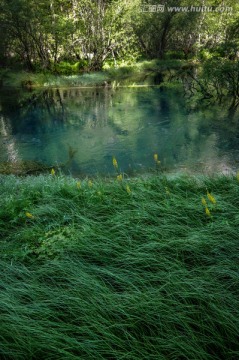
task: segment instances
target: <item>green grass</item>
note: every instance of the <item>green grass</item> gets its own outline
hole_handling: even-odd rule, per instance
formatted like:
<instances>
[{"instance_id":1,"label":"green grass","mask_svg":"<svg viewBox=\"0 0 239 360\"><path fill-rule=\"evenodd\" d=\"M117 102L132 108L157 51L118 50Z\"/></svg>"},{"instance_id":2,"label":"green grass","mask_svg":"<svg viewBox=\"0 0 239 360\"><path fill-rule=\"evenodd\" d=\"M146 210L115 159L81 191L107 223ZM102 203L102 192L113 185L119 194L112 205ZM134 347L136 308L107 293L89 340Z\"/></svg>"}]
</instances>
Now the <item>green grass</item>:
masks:
<instances>
[{"instance_id":1,"label":"green grass","mask_svg":"<svg viewBox=\"0 0 239 360\"><path fill-rule=\"evenodd\" d=\"M112 180L92 179L93 186L89 186L87 179L82 181L80 189L76 179L50 175L46 176L19 178L10 176L0 176L0 231L1 235L0 286L0 359L57 359L74 360L78 359L157 360L201 360L220 359L235 360L239 358L239 273L238 269L239 181L234 177L171 177L155 176L118 181ZM212 216L207 216L201 201L203 195L206 199ZM208 203L207 190L216 198L216 204ZM131 193L127 193L126 185L130 187ZM33 218L27 217L26 212L32 214Z\"/></svg>"},{"instance_id":2,"label":"green grass","mask_svg":"<svg viewBox=\"0 0 239 360\"><path fill-rule=\"evenodd\" d=\"M179 71L191 66L195 66L195 62L183 60L152 60L150 61L143 61L130 65L119 66L118 68L108 67L101 71L81 74L63 75L56 75L49 73L33 73L22 71L15 72L11 70L2 70L0 73L0 81L2 86L9 87L83 87L106 86L125 86L134 84L145 85L150 85L154 84L154 76L158 73L164 72L169 70L174 71Z\"/></svg>"}]
</instances>

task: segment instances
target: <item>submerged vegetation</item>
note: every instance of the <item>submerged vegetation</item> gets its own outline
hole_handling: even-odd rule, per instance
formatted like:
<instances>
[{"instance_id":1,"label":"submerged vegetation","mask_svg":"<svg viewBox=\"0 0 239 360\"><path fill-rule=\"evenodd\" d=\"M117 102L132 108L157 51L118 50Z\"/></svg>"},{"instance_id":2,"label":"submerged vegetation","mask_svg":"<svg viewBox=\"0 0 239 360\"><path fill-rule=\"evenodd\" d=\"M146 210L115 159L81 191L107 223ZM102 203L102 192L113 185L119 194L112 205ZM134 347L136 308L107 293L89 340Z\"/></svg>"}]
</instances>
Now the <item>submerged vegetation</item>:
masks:
<instances>
[{"instance_id":1,"label":"submerged vegetation","mask_svg":"<svg viewBox=\"0 0 239 360\"><path fill-rule=\"evenodd\" d=\"M0 327L0 354L2 359L126 359L206 359L219 359L236 360L239 356L238 336L239 320L238 232L239 183L237 177L175 177L153 176L130 179L119 172L117 160L113 159L115 174L114 180L68 178L51 171L46 176L18 178L13 176L0 176L0 189L1 274Z\"/></svg>"},{"instance_id":2,"label":"submerged vegetation","mask_svg":"<svg viewBox=\"0 0 239 360\"><path fill-rule=\"evenodd\" d=\"M4 174L7 175L12 174L16 175L37 174L41 173L46 172L49 170L49 166L43 164L35 161L21 161L17 162L0 162L0 174Z\"/></svg>"}]
</instances>

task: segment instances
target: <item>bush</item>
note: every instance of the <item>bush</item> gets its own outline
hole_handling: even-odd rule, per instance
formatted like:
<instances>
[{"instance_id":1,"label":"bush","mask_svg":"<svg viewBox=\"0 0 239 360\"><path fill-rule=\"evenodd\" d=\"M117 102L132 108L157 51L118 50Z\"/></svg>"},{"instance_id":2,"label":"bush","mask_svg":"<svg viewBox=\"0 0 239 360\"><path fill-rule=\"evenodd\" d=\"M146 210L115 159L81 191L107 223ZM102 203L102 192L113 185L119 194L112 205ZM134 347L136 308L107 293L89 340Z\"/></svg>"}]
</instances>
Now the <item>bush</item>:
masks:
<instances>
[{"instance_id":1,"label":"bush","mask_svg":"<svg viewBox=\"0 0 239 360\"><path fill-rule=\"evenodd\" d=\"M86 70L89 64L88 60L81 59L83 60L80 60L73 65L72 64L72 68L75 73L80 72Z\"/></svg>"},{"instance_id":2,"label":"bush","mask_svg":"<svg viewBox=\"0 0 239 360\"><path fill-rule=\"evenodd\" d=\"M199 59L203 61L209 60L212 59L216 59L221 57L221 53L220 55L219 51L211 51L207 49L204 49L200 51L199 55Z\"/></svg>"},{"instance_id":3,"label":"bush","mask_svg":"<svg viewBox=\"0 0 239 360\"><path fill-rule=\"evenodd\" d=\"M86 60L81 60L73 64L71 64L67 62L63 61L59 62L60 63L55 64L55 72L60 75L72 75L77 74L86 70L88 65L88 61Z\"/></svg>"},{"instance_id":4,"label":"bush","mask_svg":"<svg viewBox=\"0 0 239 360\"><path fill-rule=\"evenodd\" d=\"M165 55L165 59L167 60L176 59L185 59L185 55L183 51L168 51Z\"/></svg>"}]
</instances>

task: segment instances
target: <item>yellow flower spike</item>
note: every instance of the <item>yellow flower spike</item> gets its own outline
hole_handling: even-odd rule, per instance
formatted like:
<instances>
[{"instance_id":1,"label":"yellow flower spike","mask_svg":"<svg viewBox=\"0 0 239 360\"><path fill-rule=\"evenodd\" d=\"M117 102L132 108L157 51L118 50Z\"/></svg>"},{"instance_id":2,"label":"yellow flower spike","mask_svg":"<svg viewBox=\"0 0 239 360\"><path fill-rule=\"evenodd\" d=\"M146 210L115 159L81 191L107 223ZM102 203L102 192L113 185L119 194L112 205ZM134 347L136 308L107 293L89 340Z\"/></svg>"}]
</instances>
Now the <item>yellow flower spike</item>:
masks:
<instances>
[{"instance_id":1,"label":"yellow flower spike","mask_svg":"<svg viewBox=\"0 0 239 360\"><path fill-rule=\"evenodd\" d=\"M114 167L117 168L118 168L118 164L116 159L117 158L113 157L112 162Z\"/></svg>"},{"instance_id":2,"label":"yellow flower spike","mask_svg":"<svg viewBox=\"0 0 239 360\"><path fill-rule=\"evenodd\" d=\"M207 204L206 200L203 196L201 200L203 206L205 206L206 208Z\"/></svg>"},{"instance_id":3,"label":"yellow flower spike","mask_svg":"<svg viewBox=\"0 0 239 360\"><path fill-rule=\"evenodd\" d=\"M123 179L123 178L122 174L118 174L120 175L117 175L117 181L121 182Z\"/></svg>"},{"instance_id":4,"label":"yellow flower spike","mask_svg":"<svg viewBox=\"0 0 239 360\"><path fill-rule=\"evenodd\" d=\"M55 171L53 167L51 170L51 175L54 176L55 175Z\"/></svg>"},{"instance_id":5,"label":"yellow flower spike","mask_svg":"<svg viewBox=\"0 0 239 360\"><path fill-rule=\"evenodd\" d=\"M216 204L216 199L208 192L207 191L207 196L210 202L214 204Z\"/></svg>"},{"instance_id":6,"label":"yellow flower spike","mask_svg":"<svg viewBox=\"0 0 239 360\"><path fill-rule=\"evenodd\" d=\"M131 190L128 184L126 187L127 194L128 192L129 196L131 194Z\"/></svg>"},{"instance_id":7,"label":"yellow flower spike","mask_svg":"<svg viewBox=\"0 0 239 360\"><path fill-rule=\"evenodd\" d=\"M158 160L157 163L157 165L160 165L161 161Z\"/></svg>"},{"instance_id":8,"label":"yellow flower spike","mask_svg":"<svg viewBox=\"0 0 239 360\"><path fill-rule=\"evenodd\" d=\"M158 162L158 154L156 152L154 155L154 161L157 162Z\"/></svg>"},{"instance_id":9,"label":"yellow flower spike","mask_svg":"<svg viewBox=\"0 0 239 360\"><path fill-rule=\"evenodd\" d=\"M90 179L88 182L88 186L91 188L93 185L93 183Z\"/></svg>"},{"instance_id":10,"label":"yellow flower spike","mask_svg":"<svg viewBox=\"0 0 239 360\"><path fill-rule=\"evenodd\" d=\"M205 210L206 215L210 217L211 216L210 209L209 211L208 207L206 207Z\"/></svg>"},{"instance_id":11,"label":"yellow flower spike","mask_svg":"<svg viewBox=\"0 0 239 360\"><path fill-rule=\"evenodd\" d=\"M31 219L35 218L34 217L31 213L27 212L25 214L27 218Z\"/></svg>"},{"instance_id":12,"label":"yellow flower spike","mask_svg":"<svg viewBox=\"0 0 239 360\"><path fill-rule=\"evenodd\" d=\"M81 187L81 182L79 180L76 185L79 190Z\"/></svg>"}]
</instances>

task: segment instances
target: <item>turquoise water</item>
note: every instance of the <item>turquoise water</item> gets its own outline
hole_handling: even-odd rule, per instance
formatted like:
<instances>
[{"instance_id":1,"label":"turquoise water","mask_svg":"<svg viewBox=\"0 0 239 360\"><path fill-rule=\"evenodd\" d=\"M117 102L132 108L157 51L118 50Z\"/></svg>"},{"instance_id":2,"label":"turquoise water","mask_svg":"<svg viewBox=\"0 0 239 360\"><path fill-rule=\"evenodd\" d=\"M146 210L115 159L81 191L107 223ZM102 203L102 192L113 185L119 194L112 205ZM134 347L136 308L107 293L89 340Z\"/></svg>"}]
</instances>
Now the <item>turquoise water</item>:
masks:
<instances>
[{"instance_id":1,"label":"turquoise water","mask_svg":"<svg viewBox=\"0 0 239 360\"><path fill-rule=\"evenodd\" d=\"M179 171L193 173L206 173L221 172L225 173L237 170L239 161L239 138L238 115L224 107L199 108L192 110L183 95L170 89L166 90L155 87L142 88L58 89L29 92L15 91L2 91L0 105L0 162L37 161L48 166L65 165L64 172L74 175L113 174L112 156L116 157L122 171L130 174L147 171L154 166L153 154L157 153L160 161L162 170L169 172Z\"/></svg>"}]
</instances>

